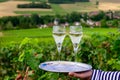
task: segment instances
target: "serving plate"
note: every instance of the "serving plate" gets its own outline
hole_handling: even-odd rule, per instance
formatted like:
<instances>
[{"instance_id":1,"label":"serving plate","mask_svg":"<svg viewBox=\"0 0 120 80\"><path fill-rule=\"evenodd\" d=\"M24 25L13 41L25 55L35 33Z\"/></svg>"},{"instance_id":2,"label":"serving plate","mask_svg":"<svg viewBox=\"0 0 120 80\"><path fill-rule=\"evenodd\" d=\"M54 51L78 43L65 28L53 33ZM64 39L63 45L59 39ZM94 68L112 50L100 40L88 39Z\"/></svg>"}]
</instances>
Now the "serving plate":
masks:
<instances>
[{"instance_id":1,"label":"serving plate","mask_svg":"<svg viewBox=\"0 0 120 80\"><path fill-rule=\"evenodd\" d=\"M55 72L64 72L62 73L71 72L80 72L87 71L92 69L92 66L84 63L75 62L65 61L47 61L49 62L44 62L39 65L39 68L46 71Z\"/></svg>"}]
</instances>

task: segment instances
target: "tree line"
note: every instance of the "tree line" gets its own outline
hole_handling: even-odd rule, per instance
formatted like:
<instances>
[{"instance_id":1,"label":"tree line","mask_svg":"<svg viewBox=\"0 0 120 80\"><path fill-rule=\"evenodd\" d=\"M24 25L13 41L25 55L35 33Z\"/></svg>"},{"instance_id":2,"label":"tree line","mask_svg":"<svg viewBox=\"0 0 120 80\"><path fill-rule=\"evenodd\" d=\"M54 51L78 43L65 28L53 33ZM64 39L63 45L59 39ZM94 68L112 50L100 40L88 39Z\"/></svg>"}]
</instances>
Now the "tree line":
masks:
<instances>
[{"instance_id":1,"label":"tree line","mask_svg":"<svg viewBox=\"0 0 120 80\"><path fill-rule=\"evenodd\" d=\"M18 16L14 16L4 17L0 18L0 29L3 30L17 29L21 29L36 28L41 26L39 25L43 25L45 24L51 26L53 26L54 19L57 18L59 19L59 23L61 24L65 24L66 22L70 24L72 24L77 21L77 22L81 22L82 26L85 27L91 27L85 22L88 20L90 20L95 22L99 22L102 24L99 26L104 27L109 27L113 26L115 27L119 27L120 19L120 18L117 18L113 15L116 13L111 13L110 11L108 16L108 12L98 11L100 12L94 13L95 12L91 13L83 13L73 12L66 15L58 15L60 14L54 15L49 15L41 16L37 14L28 15ZM50 24L52 25L49 25Z\"/></svg>"},{"instance_id":2,"label":"tree line","mask_svg":"<svg viewBox=\"0 0 120 80\"><path fill-rule=\"evenodd\" d=\"M51 6L44 2L40 3L36 3L32 2L33 3L25 4L18 4L17 7L20 8L41 8L50 9L51 7Z\"/></svg>"}]
</instances>

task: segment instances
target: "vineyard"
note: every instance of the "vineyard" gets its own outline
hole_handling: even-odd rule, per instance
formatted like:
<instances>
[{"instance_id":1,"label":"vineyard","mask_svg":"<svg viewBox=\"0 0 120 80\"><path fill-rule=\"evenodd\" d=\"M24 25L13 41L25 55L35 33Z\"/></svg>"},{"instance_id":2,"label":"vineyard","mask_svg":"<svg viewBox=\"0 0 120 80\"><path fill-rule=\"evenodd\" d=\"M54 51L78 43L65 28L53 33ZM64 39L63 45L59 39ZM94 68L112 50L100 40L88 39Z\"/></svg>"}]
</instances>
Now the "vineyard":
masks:
<instances>
[{"instance_id":1,"label":"vineyard","mask_svg":"<svg viewBox=\"0 0 120 80\"><path fill-rule=\"evenodd\" d=\"M22 78L26 75L25 72L28 67L29 67L28 74L30 79L35 80L49 80L51 79L58 80L59 76L57 73L46 72L42 70L39 69L38 66L41 62L55 60L59 59L58 58L57 52L55 44L52 40L48 40L52 43L47 42L49 41L41 42L37 39L25 38L19 43L12 42L6 47L2 47L0 51L2 57L0 57L1 71L1 79L7 79L11 80L18 76L19 75L21 75L21 79ZM120 34L114 34L110 33L110 34L106 36L102 36L98 34L94 34L90 36L93 38L83 38L80 45L81 46L79 51L78 54L77 59L79 62L83 62L89 64L91 64L95 69L110 70L120 70L120 66L119 68L120 62L119 64L120 58L118 55L119 55L120 43ZM64 41L64 42L61 55L61 59L64 60L74 61L74 56L72 47L71 43L69 39L68 39ZM63 80L69 80L69 77L65 78L67 77L63 74L62 73L60 78ZM73 79L71 80L75 80L77 79Z\"/></svg>"},{"instance_id":2,"label":"vineyard","mask_svg":"<svg viewBox=\"0 0 120 80\"><path fill-rule=\"evenodd\" d=\"M1 37L0 38L1 45L3 45L3 46L10 42L15 41L15 42L19 42L25 38L27 37L30 38L38 38L40 42L43 41L48 41L49 43L49 40L53 40L52 35L52 28L45 28L41 29L28 29L20 30L16 30L2 31L2 35L5 35ZM83 30L84 32L84 36L87 37L91 36L93 33L98 33L102 35L106 35L111 32L116 34L117 33L119 29L115 28L108 29L104 28L96 28L92 29L88 28L84 28Z\"/></svg>"},{"instance_id":3,"label":"vineyard","mask_svg":"<svg viewBox=\"0 0 120 80\"><path fill-rule=\"evenodd\" d=\"M40 69L39 67L40 63L48 61L56 61L60 59L63 61L71 61L75 62L75 61L84 63L89 64L94 68L92 69L99 69L105 71L120 71L120 3L119 5L120 0L99 0L101 1L96 0L0 0L0 80L79 80L76 78L68 76L68 73L64 73L48 72ZM83 36L81 42L78 44L79 46L78 50L77 55L75 55L72 43L69 36L70 28L70 26L75 25L75 22L79 22L82 27L83 31ZM58 20L59 21L59 25L65 26L66 28L66 35L62 45L62 47L60 55L58 54L57 47L54 40L52 32L54 24L54 20ZM89 1L87 2L78 2L80 1ZM47 3L50 2L51 1L51 3ZM70 2L73 1L75 2Z\"/></svg>"},{"instance_id":4,"label":"vineyard","mask_svg":"<svg viewBox=\"0 0 120 80\"><path fill-rule=\"evenodd\" d=\"M0 62L1 68L0 66L1 74L0 72L1 77L0 78L1 80L3 79L12 80L19 76L22 80L25 76L26 75L28 75L27 79L32 80L52 80L50 79L59 80L57 79L66 80L76 80L78 79L67 76L67 74L62 74L61 72L60 77L58 73L47 72L42 70L38 68L39 64L46 61L51 61L58 60L58 55L55 43L52 37L51 28L46 28L44 29L35 29L21 30L3 31L3 33L5 36L6 37L1 37L1 39L4 39L3 42L4 43L5 38L9 43L0 48ZM101 29L103 28L95 29L85 28L84 31L84 35L82 40L80 44L80 47L78 52L77 59L78 62L83 62L92 65L94 69L111 70L120 70L119 64L120 58L119 56L120 52L119 53L120 45L120 33L117 28L109 29ZM61 55L61 60L63 60L74 61L74 57L73 48L70 40L68 36L66 36L66 37L63 44ZM26 70L28 70L28 74L26 74ZM42 34L45 33L47 34Z\"/></svg>"}]
</instances>

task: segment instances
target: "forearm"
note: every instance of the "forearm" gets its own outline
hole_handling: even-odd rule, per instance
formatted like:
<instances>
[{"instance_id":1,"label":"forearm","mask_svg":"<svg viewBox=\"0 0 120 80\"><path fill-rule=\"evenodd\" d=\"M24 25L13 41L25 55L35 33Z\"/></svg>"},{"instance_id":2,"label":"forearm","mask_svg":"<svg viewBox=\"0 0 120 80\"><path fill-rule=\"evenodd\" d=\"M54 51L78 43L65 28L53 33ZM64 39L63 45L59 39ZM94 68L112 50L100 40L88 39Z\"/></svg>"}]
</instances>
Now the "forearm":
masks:
<instances>
[{"instance_id":1,"label":"forearm","mask_svg":"<svg viewBox=\"0 0 120 80\"><path fill-rule=\"evenodd\" d=\"M116 71L115 72L109 71L105 71L97 70L93 70L92 76L91 80L120 80L120 72Z\"/></svg>"}]
</instances>

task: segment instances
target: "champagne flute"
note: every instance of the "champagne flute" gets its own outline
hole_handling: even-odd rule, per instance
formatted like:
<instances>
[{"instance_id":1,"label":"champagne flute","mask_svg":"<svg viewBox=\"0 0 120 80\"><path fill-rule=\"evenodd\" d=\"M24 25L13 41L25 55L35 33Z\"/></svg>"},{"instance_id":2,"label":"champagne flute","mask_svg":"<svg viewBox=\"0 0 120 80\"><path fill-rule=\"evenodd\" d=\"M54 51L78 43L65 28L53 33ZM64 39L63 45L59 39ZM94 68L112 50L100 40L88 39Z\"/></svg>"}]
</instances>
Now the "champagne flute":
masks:
<instances>
[{"instance_id":1,"label":"champagne flute","mask_svg":"<svg viewBox=\"0 0 120 80\"><path fill-rule=\"evenodd\" d=\"M58 25L58 21L56 20L54 21L53 32L53 36L57 46L58 53L59 61L60 59L60 54L62 46L63 41L65 37L66 29L65 31L65 26L62 26Z\"/></svg>"},{"instance_id":2,"label":"champagne flute","mask_svg":"<svg viewBox=\"0 0 120 80\"><path fill-rule=\"evenodd\" d=\"M73 45L75 56L75 62L77 59L77 53L79 46L79 44L83 35L82 28L82 26L77 22L76 21L75 26L70 26L70 30L69 35Z\"/></svg>"}]
</instances>

